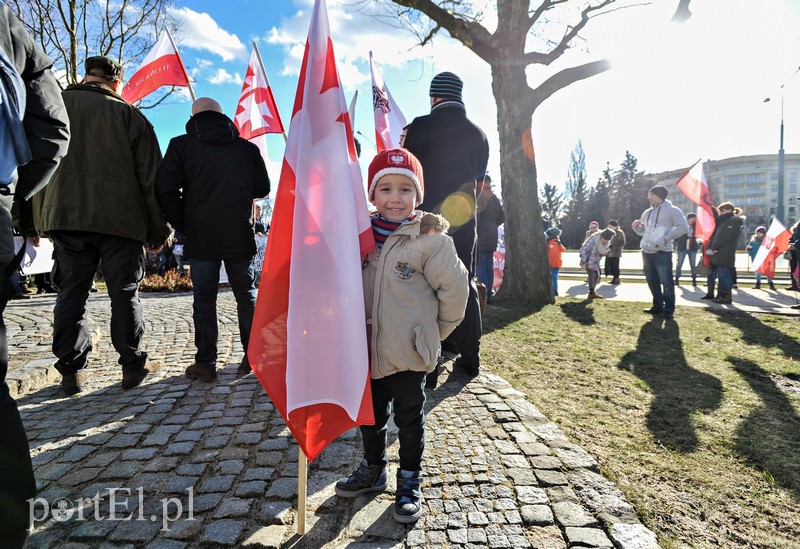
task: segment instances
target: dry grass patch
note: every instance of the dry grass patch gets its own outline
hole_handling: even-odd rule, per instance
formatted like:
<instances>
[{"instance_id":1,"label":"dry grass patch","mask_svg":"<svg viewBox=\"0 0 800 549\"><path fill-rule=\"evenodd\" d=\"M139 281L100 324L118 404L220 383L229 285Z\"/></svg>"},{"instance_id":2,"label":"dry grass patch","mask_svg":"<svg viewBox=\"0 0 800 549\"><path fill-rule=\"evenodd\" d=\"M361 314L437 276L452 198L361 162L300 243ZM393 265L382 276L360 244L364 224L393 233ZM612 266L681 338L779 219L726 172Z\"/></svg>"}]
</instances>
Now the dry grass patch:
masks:
<instances>
[{"instance_id":1,"label":"dry grass patch","mask_svg":"<svg viewBox=\"0 0 800 549\"><path fill-rule=\"evenodd\" d=\"M647 526L657 533L664 547L800 547L800 322L797 318L768 315L752 316L741 313L717 313L700 308L680 308L674 322L642 314L642 304L606 301L594 302L566 299L537 311L495 303L484 316L483 363L509 380L569 436L597 458L605 475L616 482Z\"/></svg>"}]
</instances>

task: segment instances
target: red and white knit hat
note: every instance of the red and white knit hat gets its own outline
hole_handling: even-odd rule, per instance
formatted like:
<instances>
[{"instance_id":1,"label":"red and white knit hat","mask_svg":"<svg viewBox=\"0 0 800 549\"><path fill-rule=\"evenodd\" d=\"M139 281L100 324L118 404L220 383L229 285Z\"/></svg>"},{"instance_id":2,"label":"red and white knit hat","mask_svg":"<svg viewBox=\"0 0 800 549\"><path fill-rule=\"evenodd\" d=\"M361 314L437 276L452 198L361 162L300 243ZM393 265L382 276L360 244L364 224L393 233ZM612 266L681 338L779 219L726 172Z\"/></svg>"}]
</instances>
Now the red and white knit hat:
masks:
<instances>
[{"instance_id":1,"label":"red and white knit hat","mask_svg":"<svg viewBox=\"0 0 800 549\"><path fill-rule=\"evenodd\" d=\"M413 181L417 192L416 206L423 202L424 194L424 180L422 167L418 159L408 150L402 148L384 149L378 153L369 165L368 174L369 185L368 190L368 197L371 202L374 198L375 188L379 179L384 175L393 174L405 175Z\"/></svg>"}]
</instances>

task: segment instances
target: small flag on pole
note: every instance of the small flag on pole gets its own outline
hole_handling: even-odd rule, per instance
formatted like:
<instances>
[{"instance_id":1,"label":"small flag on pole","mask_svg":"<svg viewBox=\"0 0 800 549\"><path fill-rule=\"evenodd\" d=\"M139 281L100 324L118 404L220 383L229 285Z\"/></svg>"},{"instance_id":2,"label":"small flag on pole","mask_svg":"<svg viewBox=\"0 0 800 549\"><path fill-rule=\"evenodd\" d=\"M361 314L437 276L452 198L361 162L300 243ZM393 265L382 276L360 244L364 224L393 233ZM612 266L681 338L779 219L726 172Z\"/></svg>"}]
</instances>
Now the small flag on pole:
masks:
<instances>
[{"instance_id":1,"label":"small flag on pole","mask_svg":"<svg viewBox=\"0 0 800 549\"><path fill-rule=\"evenodd\" d=\"M253 42L253 49L234 118L234 122L242 137L249 140L260 135L271 133L284 133L284 129L264 67L256 44Z\"/></svg>"},{"instance_id":2,"label":"small flag on pole","mask_svg":"<svg viewBox=\"0 0 800 549\"><path fill-rule=\"evenodd\" d=\"M370 387L366 324L361 274L361 259L375 246L348 112L337 69L324 0L316 0L301 69L276 200L247 355L255 372L309 461L315 459L329 443L354 426L374 423Z\"/></svg>"},{"instance_id":3,"label":"small flag on pole","mask_svg":"<svg viewBox=\"0 0 800 549\"><path fill-rule=\"evenodd\" d=\"M785 252L788 248L791 235L790 231L777 219L774 217L766 234L763 239L754 259L751 267L754 272L758 271L764 274L769 278L774 278L775 274L775 264L779 255Z\"/></svg>"},{"instance_id":4,"label":"small flag on pole","mask_svg":"<svg viewBox=\"0 0 800 549\"><path fill-rule=\"evenodd\" d=\"M169 32L166 28L162 33L157 43L144 59L141 65L129 79L122 91L121 96L130 103L138 101L162 86L170 86L189 87L194 101L194 93L188 75Z\"/></svg>"},{"instance_id":5,"label":"small flag on pole","mask_svg":"<svg viewBox=\"0 0 800 549\"><path fill-rule=\"evenodd\" d=\"M372 52L370 52L370 64L372 79L373 105L374 113L377 152L390 148L398 147L401 133L406 124L406 120L402 113L393 99L373 58Z\"/></svg>"}]
</instances>

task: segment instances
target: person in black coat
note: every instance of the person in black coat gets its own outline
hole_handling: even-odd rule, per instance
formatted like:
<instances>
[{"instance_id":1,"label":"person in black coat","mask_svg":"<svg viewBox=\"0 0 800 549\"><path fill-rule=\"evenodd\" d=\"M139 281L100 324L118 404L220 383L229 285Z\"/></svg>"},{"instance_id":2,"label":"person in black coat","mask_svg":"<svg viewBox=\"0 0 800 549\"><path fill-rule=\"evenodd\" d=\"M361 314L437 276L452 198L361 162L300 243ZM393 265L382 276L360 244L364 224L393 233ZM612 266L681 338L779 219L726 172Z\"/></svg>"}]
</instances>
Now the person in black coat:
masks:
<instances>
[{"instance_id":1,"label":"person in black coat","mask_svg":"<svg viewBox=\"0 0 800 549\"><path fill-rule=\"evenodd\" d=\"M216 377L217 343L218 332L216 306L220 268L223 263L236 300L241 341L245 354L238 373L245 374L251 370L246 354L256 299L254 260L256 249L253 222L253 201L269 194L270 184L264 161L257 146L242 138L231 120L223 114L220 105L211 98L198 98L192 106L192 116L186 125L187 133L171 140L160 168L156 184L156 195L169 223L185 236L185 253L190 259L190 273L194 294L193 317L197 350L194 363L185 369L187 377L211 383Z\"/></svg>"},{"instance_id":2,"label":"person in black coat","mask_svg":"<svg viewBox=\"0 0 800 549\"><path fill-rule=\"evenodd\" d=\"M10 65L3 64L2 70L12 70L22 77L26 104L23 122L26 141L31 154L28 162L18 168L16 181L10 181L0 194L0 276L7 282L7 269L14 261L11 211L13 202L15 209L25 205L34 193L45 186L67 150L69 139L69 121L57 82L50 70L52 64L6 5L0 2L0 50ZM27 437L16 403L5 380L8 369L8 347L5 326L0 316L0 432L2 439L0 446L0 547L16 549L24 546L29 526L29 506L27 500L36 496L36 487ZM3 291L0 295L0 315L5 308L9 296Z\"/></svg>"},{"instance_id":3,"label":"person in black coat","mask_svg":"<svg viewBox=\"0 0 800 549\"><path fill-rule=\"evenodd\" d=\"M430 88L431 106L430 114L415 118L407 127L404 146L419 159L423 167L426 189L422 210L440 213L448 220L452 237L458 254L469 273L470 291L464 320L443 344L443 350L458 352L461 356L455 363L471 374L478 375L480 362L479 349L482 328L477 288L474 282L477 254L476 217L476 183L485 176L489 155L488 141L483 131L468 119L462 97L463 81L454 73L444 72L433 77Z\"/></svg>"}]
</instances>

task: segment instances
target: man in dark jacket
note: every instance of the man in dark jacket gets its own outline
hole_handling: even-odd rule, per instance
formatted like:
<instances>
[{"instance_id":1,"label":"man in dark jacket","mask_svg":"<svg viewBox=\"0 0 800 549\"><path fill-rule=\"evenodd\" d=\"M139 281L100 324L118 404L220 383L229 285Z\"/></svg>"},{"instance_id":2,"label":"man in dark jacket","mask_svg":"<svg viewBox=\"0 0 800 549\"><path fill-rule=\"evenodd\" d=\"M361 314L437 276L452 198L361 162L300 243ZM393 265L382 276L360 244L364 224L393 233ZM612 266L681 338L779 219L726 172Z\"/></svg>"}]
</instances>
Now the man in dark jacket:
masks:
<instances>
[{"instance_id":1,"label":"man in dark jacket","mask_svg":"<svg viewBox=\"0 0 800 549\"><path fill-rule=\"evenodd\" d=\"M741 210L728 201L718 206L719 215L717 219L716 226L705 254L711 256L711 262L718 280L718 296L714 301L718 303L727 304L732 303L733 270L735 266L735 257L737 245L744 221L740 215Z\"/></svg>"},{"instance_id":2,"label":"man in dark jacket","mask_svg":"<svg viewBox=\"0 0 800 549\"><path fill-rule=\"evenodd\" d=\"M463 81L454 73L444 72L433 77L430 88L431 113L414 119L408 126L404 146L419 159L423 167L426 186L425 201L419 206L422 210L440 213L450 222L450 230L458 255L468 270L470 283L470 291L464 320L443 344L443 349L458 352L461 356L455 363L475 375L479 374L480 358L479 352L482 327L477 290L474 279L477 256L476 219L476 183L485 176L489 153L488 142L484 132L468 119L462 99Z\"/></svg>"},{"instance_id":3,"label":"man in dark jacket","mask_svg":"<svg viewBox=\"0 0 800 549\"><path fill-rule=\"evenodd\" d=\"M192 105L192 116L186 125L187 134L171 139L159 172L156 189L159 202L172 226L186 236L185 253L190 259L190 272L194 293L193 316L197 351L194 363L185 369L187 377L205 382L216 380L217 342L218 332L216 306L220 269L223 262L236 301L241 341L245 354L239 369L240 375L251 371L246 353L256 300L254 261L256 247L253 224L253 201L269 194L270 184L265 165L257 146L242 138L231 120L223 114L220 105L212 99L200 98Z\"/></svg>"},{"instance_id":4,"label":"man in dark jacket","mask_svg":"<svg viewBox=\"0 0 800 549\"><path fill-rule=\"evenodd\" d=\"M494 275L494 253L498 245L498 227L504 223L505 217L502 205L492 190L491 183L491 177L487 174L480 183L477 201L477 245L478 249L477 272L478 280L486 286L487 296L487 302L491 303L492 299Z\"/></svg>"},{"instance_id":5,"label":"man in dark jacket","mask_svg":"<svg viewBox=\"0 0 800 549\"><path fill-rule=\"evenodd\" d=\"M86 305L100 260L111 303L111 341L120 357L123 389L139 386L147 375L158 370L161 365L147 361L147 353L140 349L145 326L138 288L145 273L144 244L156 253L166 240L169 230L155 197L154 184L161 156L157 138L151 125L141 113L120 96L123 74L121 65L108 57L94 56L85 61L86 75L82 83L69 86L62 94L70 118L72 142L69 152L53 176L50 185L35 197L34 220L38 230L50 236L54 243L54 264L52 282L59 289L54 312L53 352L58 359L55 367L62 375L62 388L67 395L79 393L86 382L88 357L92 344Z\"/></svg>"},{"instance_id":6,"label":"man in dark jacket","mask_svg":"<svg viewBox=\"0 0 800 549\"><path fill-rule=\"evenodd\" d=\"M0 4L0 49L12 64L25 83L24 95L25 109L23 125L31 159L27 164L18 168L16 184L12 183L0 195L0 277L6 278L6 271L14 258L11 219L12 200L18 204L30 199L33 194L47 184L53 172L66 151L69 139L68 120L57 82L50 71L51 62L35 44L22 25L5 4ZM27 500L35 496L36 488L27 438L15 401L11 396L6 380L8 365L8 350L5 326L0 316L0 431L2 438L0 445L0 547L21 548L26 540L29 523L29 506ZM5 308L8 296L4 292L0 296L0 315Z\"/></svg>"}]
</instances>

